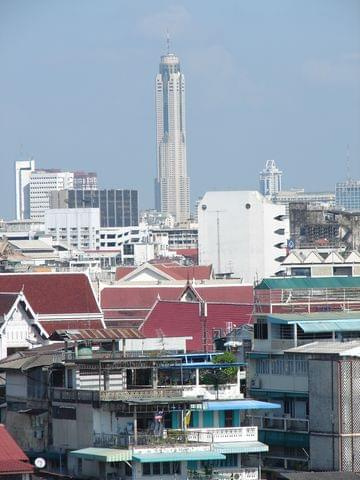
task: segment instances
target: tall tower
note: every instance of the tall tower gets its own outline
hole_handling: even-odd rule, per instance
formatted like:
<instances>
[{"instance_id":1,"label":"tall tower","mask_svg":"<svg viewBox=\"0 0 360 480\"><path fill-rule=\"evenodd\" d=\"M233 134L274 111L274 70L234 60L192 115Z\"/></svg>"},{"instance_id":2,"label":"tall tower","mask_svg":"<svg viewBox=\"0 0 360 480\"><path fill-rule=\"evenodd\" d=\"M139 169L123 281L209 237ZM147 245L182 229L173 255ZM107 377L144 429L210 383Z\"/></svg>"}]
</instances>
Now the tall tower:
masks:
<instances>
[{"instance_id":1,"label":"tall tower","mask_svg":"<svg viewBox=\"0 0 360 480\"><path fill-rule=\"evenodd\" d=\"M173 215L177 223L189 220L190 212L189 178L187 174L185 119L185 81L184 76L181 72L179 58L170 52L168 47L168 53L161 57L159 72L156 77L156 118L157 136L156 140L157 146L157 176L155 180L155 205L157 210L163 213Z\"/></svg>"},{"instance_id":2,"label":"tall tower","mask_svg":"<svg viewBox=\"0 0 360 480\"><path fill-rule=\"evenodd\" d=\"M282 176L282 171L278 169L276 165L274 160L267 160L265 167L260 173L260 193L265 196L273 196L280 192L282 188L281 182Z\"/></svg>"}]
</instances>

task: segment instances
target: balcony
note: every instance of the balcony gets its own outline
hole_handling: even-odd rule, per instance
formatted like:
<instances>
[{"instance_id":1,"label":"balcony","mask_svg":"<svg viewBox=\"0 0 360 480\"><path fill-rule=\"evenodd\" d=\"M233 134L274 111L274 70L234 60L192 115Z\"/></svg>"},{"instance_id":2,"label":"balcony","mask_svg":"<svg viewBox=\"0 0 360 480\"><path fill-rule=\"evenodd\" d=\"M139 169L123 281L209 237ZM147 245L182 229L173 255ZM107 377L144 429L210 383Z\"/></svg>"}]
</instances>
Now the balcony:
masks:
<instances>
[{"instance_id":1,"label":"balcony","mask_svg":"<svg viewBox=\"0 0 360 480\"><path fill-rule=\"evenodd\" d=\"M238 480L259 480L259 472L257 468L243 468L245 469L230 470L226 469L222 470L213 470L209 473L205 471L189 471L187 475L187 480L211 480L230 479L235 478Z\"/></svg>"},{"instance_id":2,"label":"balcony","mask_svg":"<svg viewBox=\"0 0 360 480\"><path fill-rule=\"evenodd\" d=\"M245 442L258 441L258 428L255 426L248 426L246 427L218 428L209 428L189 429L187 430L188 436L188 441L193 441L192 438L196 439L198 441L206 443L208 442L213 443L220 442L224 443L229 442L239 442L243 441Z\"/></svg>"},{"instance_id":3,"label":"balcony","mask_svg":"<svg viewBox=\"0 0 360 480\"><path fill-rule=\"evenodd\" d=\"M247 415L245 421L249 425L253 425L263 430L273 430L285 432L290 432L309 433L309 420L305 419L282 417L254 416Z\"/></svg>"},{"instance_id":4,"label":"balcony","mask_svg":"<svg viewBox=\"0 0 360 480\"><path fill-rule=\"evenodd\" d=\"M183 392L183 396L185 397L192 396L202 397L206 400L224 400L239 399L243 398L243 394L240 393L240 389L238 384L225 384L223 385L219 385L217 390L213 385L183 385L179 387ZM245 374L239 377L241 378L245 378Z\"/></svg>"},{"instance_id":5,"label":"balcony","mask_svg":"<svg viewBox=\"0 0 360 480\"><path fill-rule=\"evenodd\" d=\"M104 402L117 401L121 401L130 399L151 398L155 399L160 398L182 398L182 390L177 388L160 388L156 389L148 388L124 390L87 390L77 389L53 388L51 394L52 401L78 403L90 403L102 401Z\"/></svg>"},{"instance_id":6,"label":"balcony","mask_svg":"<svg viewBox=\"0 0 360 480\"><path fill-rule=\"evenodd\" d=\"M121 433L117 434L99 433L94 434L94 447L111 448L126 448L144 446L157 447L169 447L175 445L187 445L191 446L195 443L209 443L203 439L203 435L199 432L193 432L177 430L164 430L163 435L157 435L146 433L138 432L137 435Z\"/></svg>"}]
</instances>

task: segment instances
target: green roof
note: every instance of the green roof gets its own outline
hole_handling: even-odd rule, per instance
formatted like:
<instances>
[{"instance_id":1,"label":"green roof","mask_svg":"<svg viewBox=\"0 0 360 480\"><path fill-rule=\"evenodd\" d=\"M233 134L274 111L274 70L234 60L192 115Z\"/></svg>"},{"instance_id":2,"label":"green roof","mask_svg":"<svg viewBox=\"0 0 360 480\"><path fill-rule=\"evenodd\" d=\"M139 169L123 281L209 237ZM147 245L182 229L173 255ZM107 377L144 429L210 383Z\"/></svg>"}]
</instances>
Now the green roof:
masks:
<instances>
[{"instance_id":1,"label":"green roof","mask_svg":"<svg viewBox=\"0 0 360 480\"><path fill-rule=\"evenodd\" d=\"M263 443L258 441L249 442L245 442L241 441L241 442L214 443L215 450L224 454L237 453L245 453L266 452L269 450L269 447Z\"/></svg>"},{"instance_id":2,"label":"green roof","mask_svg":"<svg viewBox=\"0 0 360 480\"><path fill-rule=\"evenodd\" d=\"M270 278L264 279L254 288L257 290L275 290L298 289L336 288L360 288L360 277L308 277Z\"/></svg>"},{"instance_id":3,"label":"green roof","mask_svg":"<svg viewBox=\"0 0 360 480\"><path fill-rule=\"evenodd\" d=\"M268 314L267 317L272 323L283 324L287 324L303 322L308 322L335 321L360 321L360 311L356 312L354 311L346 312L340 311L342 312L329 311L331 312L323 312L301 313L296 314L292 313L284 314Z\"/></svg>"},{"instance_id":4,"label":"green roof","mask_svg":"<svg viewBox=\"0 0 360 480\"><path fill-rule=\"evenodd\" d=\"M88 460L92 460L109 463L110 462L128 461L132 459L132 452L129 450L125 450L117 449L89 447L90 448L86 448L70 452L70 455Z\"/></svg>"},{"instance_id":5,"label":"green roof","mask_svg":"<svg viewBox=\"0 0 360 480\"><path fill-rule=\"evenodd\" d=\"M227 457L221 453L216 451L211 450L205 450L201 451L187 451L182 452L166 453L165 451L156 453L133 453L133 460L143 463L170 462L175 461L186 461L209 460L223 460Z\"/></svg>"}]
</instances>

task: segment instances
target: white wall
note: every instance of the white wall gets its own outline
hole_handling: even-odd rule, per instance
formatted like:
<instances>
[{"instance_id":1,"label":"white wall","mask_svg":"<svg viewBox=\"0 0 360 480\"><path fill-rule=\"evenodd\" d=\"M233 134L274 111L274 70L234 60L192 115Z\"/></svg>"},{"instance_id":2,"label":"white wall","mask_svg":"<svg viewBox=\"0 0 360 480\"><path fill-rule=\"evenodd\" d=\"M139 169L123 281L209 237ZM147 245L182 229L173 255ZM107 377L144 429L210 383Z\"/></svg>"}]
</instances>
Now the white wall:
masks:
<instances>
[{"instance_id":1,"label":"white wall","mask_svg":"<svg viewBox=\"0 0 360 480\"><path fill-rule=\"evenodd\" d=\"M52 236L54 242L59 242L66 243L69 248L85 249L95 249L99 247L100 231L100 214L98 208L80 208L68 209L50 209L45 211L45 231Z\"/></svg>"},{"instance_id":2,"label":"white wall","mask_svg":"<svg viewBox=\"0 0 360 480\"><path fill-rule=\"evenodd\" d=\"M213 264L215 273L233 272L233 276L241 278L247 283L251 283L255 280L274 275L276 271L280 270L280 263L274 259L286 255L286 248L278 248L274 246L279 243L286 243L289 228L287 219L280 221L274 218L280 215L285 215L285 207L281 205L276 205L263 197L258 191L229 191L227 192L207 192L199 203L198 210L199 234L199 263L204 265ZM285 228L285 235L278 234L274 231Z\"/></svg>"}]
</instances>

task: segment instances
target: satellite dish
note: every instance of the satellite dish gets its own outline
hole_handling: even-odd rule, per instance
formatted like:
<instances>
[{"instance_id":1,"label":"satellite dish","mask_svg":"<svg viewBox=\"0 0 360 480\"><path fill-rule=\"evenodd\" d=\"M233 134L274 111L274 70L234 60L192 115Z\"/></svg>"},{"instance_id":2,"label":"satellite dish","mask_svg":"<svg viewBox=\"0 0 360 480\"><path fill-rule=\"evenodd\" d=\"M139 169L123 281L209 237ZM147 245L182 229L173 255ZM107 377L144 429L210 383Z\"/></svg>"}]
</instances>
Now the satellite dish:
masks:
<instances>
[{"instance_id":1,"label":"satellite dish","mask_svg":"<svg viewBox=\"0 0 360 480\"><path fill-rule=\"evenodd\" d=\"M41 457L37 457L34 462L34 464L36 468L43 469L46 465L46 461L45 459Z\"/></svg>"}]
</instances>

